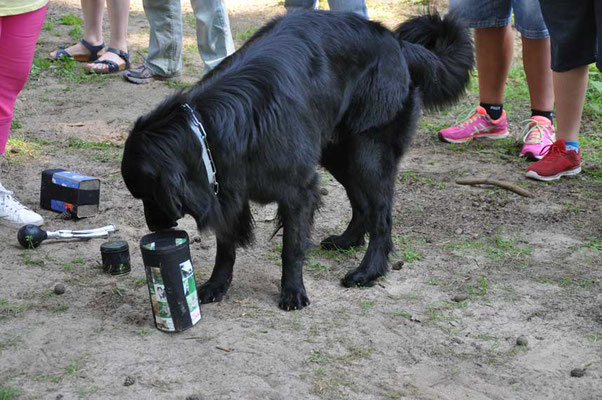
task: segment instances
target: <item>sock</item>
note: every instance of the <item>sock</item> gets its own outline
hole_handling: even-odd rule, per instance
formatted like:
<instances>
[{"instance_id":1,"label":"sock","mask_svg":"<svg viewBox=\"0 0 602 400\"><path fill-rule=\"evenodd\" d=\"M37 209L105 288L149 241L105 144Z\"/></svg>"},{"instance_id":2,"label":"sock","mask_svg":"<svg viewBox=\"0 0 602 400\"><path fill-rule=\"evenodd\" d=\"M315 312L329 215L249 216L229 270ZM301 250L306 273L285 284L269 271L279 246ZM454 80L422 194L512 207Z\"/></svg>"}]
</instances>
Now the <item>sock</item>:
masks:
<instances>
[{"instance_id":1,"label":"sock","mask_svg":"<svg viewBox=\"0 0 602 400\"><path fill-rule=\"evenodd\" d=\"M531 112L531 116L542 116L548 119L553 123L553 112L551 111L545 111L533 109L531 109L532 113Z\"/></svg>"},{"instance_id":2,"label":"sock","mask_svg":"<svg viewBox=\"0 0 602 400\"><path fill-rule=\"evenodd\" d=\"M565 144L565 150L568 151L573 151L578 152L579 150L579 142L577 141L566 141Z\"/></svg>"},{"instance_id":3,"label":"sock","mask_svg":"<svg viewBox=\"0 0 602 400\"><path fill-rule=\"evenodd\" d=\"M496 120L500 118L502 114L503 110L503 104L496 104L480 103L480 106L484 108L491 119Z\"/></svg>"}]
</instances>

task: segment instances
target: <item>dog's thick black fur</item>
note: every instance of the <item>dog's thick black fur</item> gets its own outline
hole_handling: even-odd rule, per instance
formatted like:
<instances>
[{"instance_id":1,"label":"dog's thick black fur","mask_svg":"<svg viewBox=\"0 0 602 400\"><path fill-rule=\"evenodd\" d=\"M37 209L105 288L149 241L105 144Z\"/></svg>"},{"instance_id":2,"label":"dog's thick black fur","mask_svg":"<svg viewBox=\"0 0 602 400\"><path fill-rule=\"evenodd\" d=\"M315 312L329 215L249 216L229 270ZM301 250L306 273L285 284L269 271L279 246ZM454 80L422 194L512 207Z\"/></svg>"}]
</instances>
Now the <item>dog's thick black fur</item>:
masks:
<instances>
[{"instance_id":1,"label":"dog's thick black fur","mask_svg":"<svg viewBox=\"0 0 602 400\"><path fill-rule=\"evenodd\" d=\"M212 228L217 236L217 253L212 277L200 288L201 303L220 301L231 283L237 247L251 243L253 224L248 201L263 203L276 202L283 229L282 271L280 307L286 310L302 308L310 303L303 284L302 269L314 212L319 202L318 165L322 165L344 186L353 209L350 223L342 234L325 238L320 245L327 249L346 249L363 244L367 233L370 241L360 267L349 272L342 280L344 286L368 286L387 272L388 255L391 251L392 197L398 162L410 142L422 107L435 108L454 102L464 91L473 62L471 41L465 29L449 16L443 19L436 15L416 17L402 24L393 32L378 24L350 14L313 11L275 19L262 28L238 51L192 88L169 97L152 112L138 119L125 145L121 171L127 187L135 197L143 199L146 221L151 230L171 228L185 214L193 215L199 229ZM219 194L213 195L201 157L201 144L189 127L190 115L182 106L185 102L194 108L208 134L208 142L216 165Z\"/></svg>"}]
</instances>

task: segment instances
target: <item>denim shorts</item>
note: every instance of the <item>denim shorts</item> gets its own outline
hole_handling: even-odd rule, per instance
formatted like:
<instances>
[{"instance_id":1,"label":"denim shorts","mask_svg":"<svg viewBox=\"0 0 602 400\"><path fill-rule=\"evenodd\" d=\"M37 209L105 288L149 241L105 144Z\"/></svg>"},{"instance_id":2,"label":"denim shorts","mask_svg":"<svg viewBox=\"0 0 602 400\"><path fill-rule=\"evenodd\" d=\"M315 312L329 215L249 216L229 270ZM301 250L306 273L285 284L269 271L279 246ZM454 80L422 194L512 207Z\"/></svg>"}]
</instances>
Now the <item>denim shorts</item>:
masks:
<instances>
[{"instance_id":1,"label":"denim shorts","mask_svg":"<svg viewBox=\"0 0 602 400\"><path fill-rule=\"evenodd\" d=\"M541 13L540 5L538 0L449 0L449 6L450 12L455 12L470 28L481 28L502 27L511 24L512 11L514 11L514 24L516 29L521 33L523 37L531 39L540 39L549 37L548 31Z\"/></svg>"},{"instance_id":2,"label":"denim shorts","mask_svg":"<svg viewBox=\"0 0 602 400\"><path fill-rule=\"evenodd\" d=\"M542 11L550 31L552 64L552 69L557 72L563 72L595 62L598 69L602 70L602 0L582 0L570 2L561 0L541 0Z\"/></svg>"}]
</instances>

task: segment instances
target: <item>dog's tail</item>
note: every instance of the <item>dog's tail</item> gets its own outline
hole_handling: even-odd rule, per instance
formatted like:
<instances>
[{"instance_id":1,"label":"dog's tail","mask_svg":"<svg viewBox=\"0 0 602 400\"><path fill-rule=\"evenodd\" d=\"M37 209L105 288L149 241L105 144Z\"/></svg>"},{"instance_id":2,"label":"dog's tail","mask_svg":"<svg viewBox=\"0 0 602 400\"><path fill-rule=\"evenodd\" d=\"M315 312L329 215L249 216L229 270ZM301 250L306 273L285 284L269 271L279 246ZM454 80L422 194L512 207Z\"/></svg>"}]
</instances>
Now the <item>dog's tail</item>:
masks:
<instances>
[{"instance_id":1,"label":"dog's tail","mask_svg":"<svg viewBox=\"0 0 602 400\"><path fill-rule=\"evenodd\" d=\"M453 14L446 15L443 19L436 14L414 17L398 26L394 33L400 43L402 51L408 63L412 80L415 85L421 88L424 104L427 108L434 109L453 103L463 94L468 83L470 74L474 61L472 43L468 31Z\"/></svg>"}]
</instances>

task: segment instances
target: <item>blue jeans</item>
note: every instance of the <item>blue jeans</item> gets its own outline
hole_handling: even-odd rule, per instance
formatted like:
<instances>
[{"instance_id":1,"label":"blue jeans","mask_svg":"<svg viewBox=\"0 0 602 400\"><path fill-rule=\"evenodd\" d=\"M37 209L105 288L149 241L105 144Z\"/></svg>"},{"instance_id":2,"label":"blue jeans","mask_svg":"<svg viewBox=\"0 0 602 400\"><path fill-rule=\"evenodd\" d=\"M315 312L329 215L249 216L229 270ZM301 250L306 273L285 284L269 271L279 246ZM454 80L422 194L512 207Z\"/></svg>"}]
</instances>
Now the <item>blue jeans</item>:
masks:
<instances>
[{"instance_id":1,"label":"blue jeans","mask_svg":"<svg viewBox=\"0 0 602 400\"><path fill-rule=\"evenodd\" d=\"M144 63L153 73L163 76L172 76L178 74L182 68L182 17L180 0L143 0L144 10L150 25L150 34L148 55ZM235 51L227 11L222 0L190 0L195 14L198 51L205 64L205 72L215 67L226 57Z\"/></svg>"},{"instance_id":2,"label":"blue jeans","mask_svg":"<svg viewBox=\"0 0 602 400\"><path fill-rule=\"evenodd\" d=\"M526 38L533 39L540 39L549 37L548 31L543 18L538 0L449 0L449 12L455 12L470 28L482 28L501 27L509 25L511 22L512 11L514 11L515 28Z\"/></svg>"},{"instance_id":3,"label":"blue jeans","mask_svg":"<svg viewBox=\"0 0 602 400\"><path fill-rule=\"evenodd\" d=\"M365 18L368 19L368 12L365 0L328 0L330 11L352 12L356 13ZM318 5L318 0L285 0L285 8L289 13L304 9L316 9Z\"/></svg>"}]
</instances>

